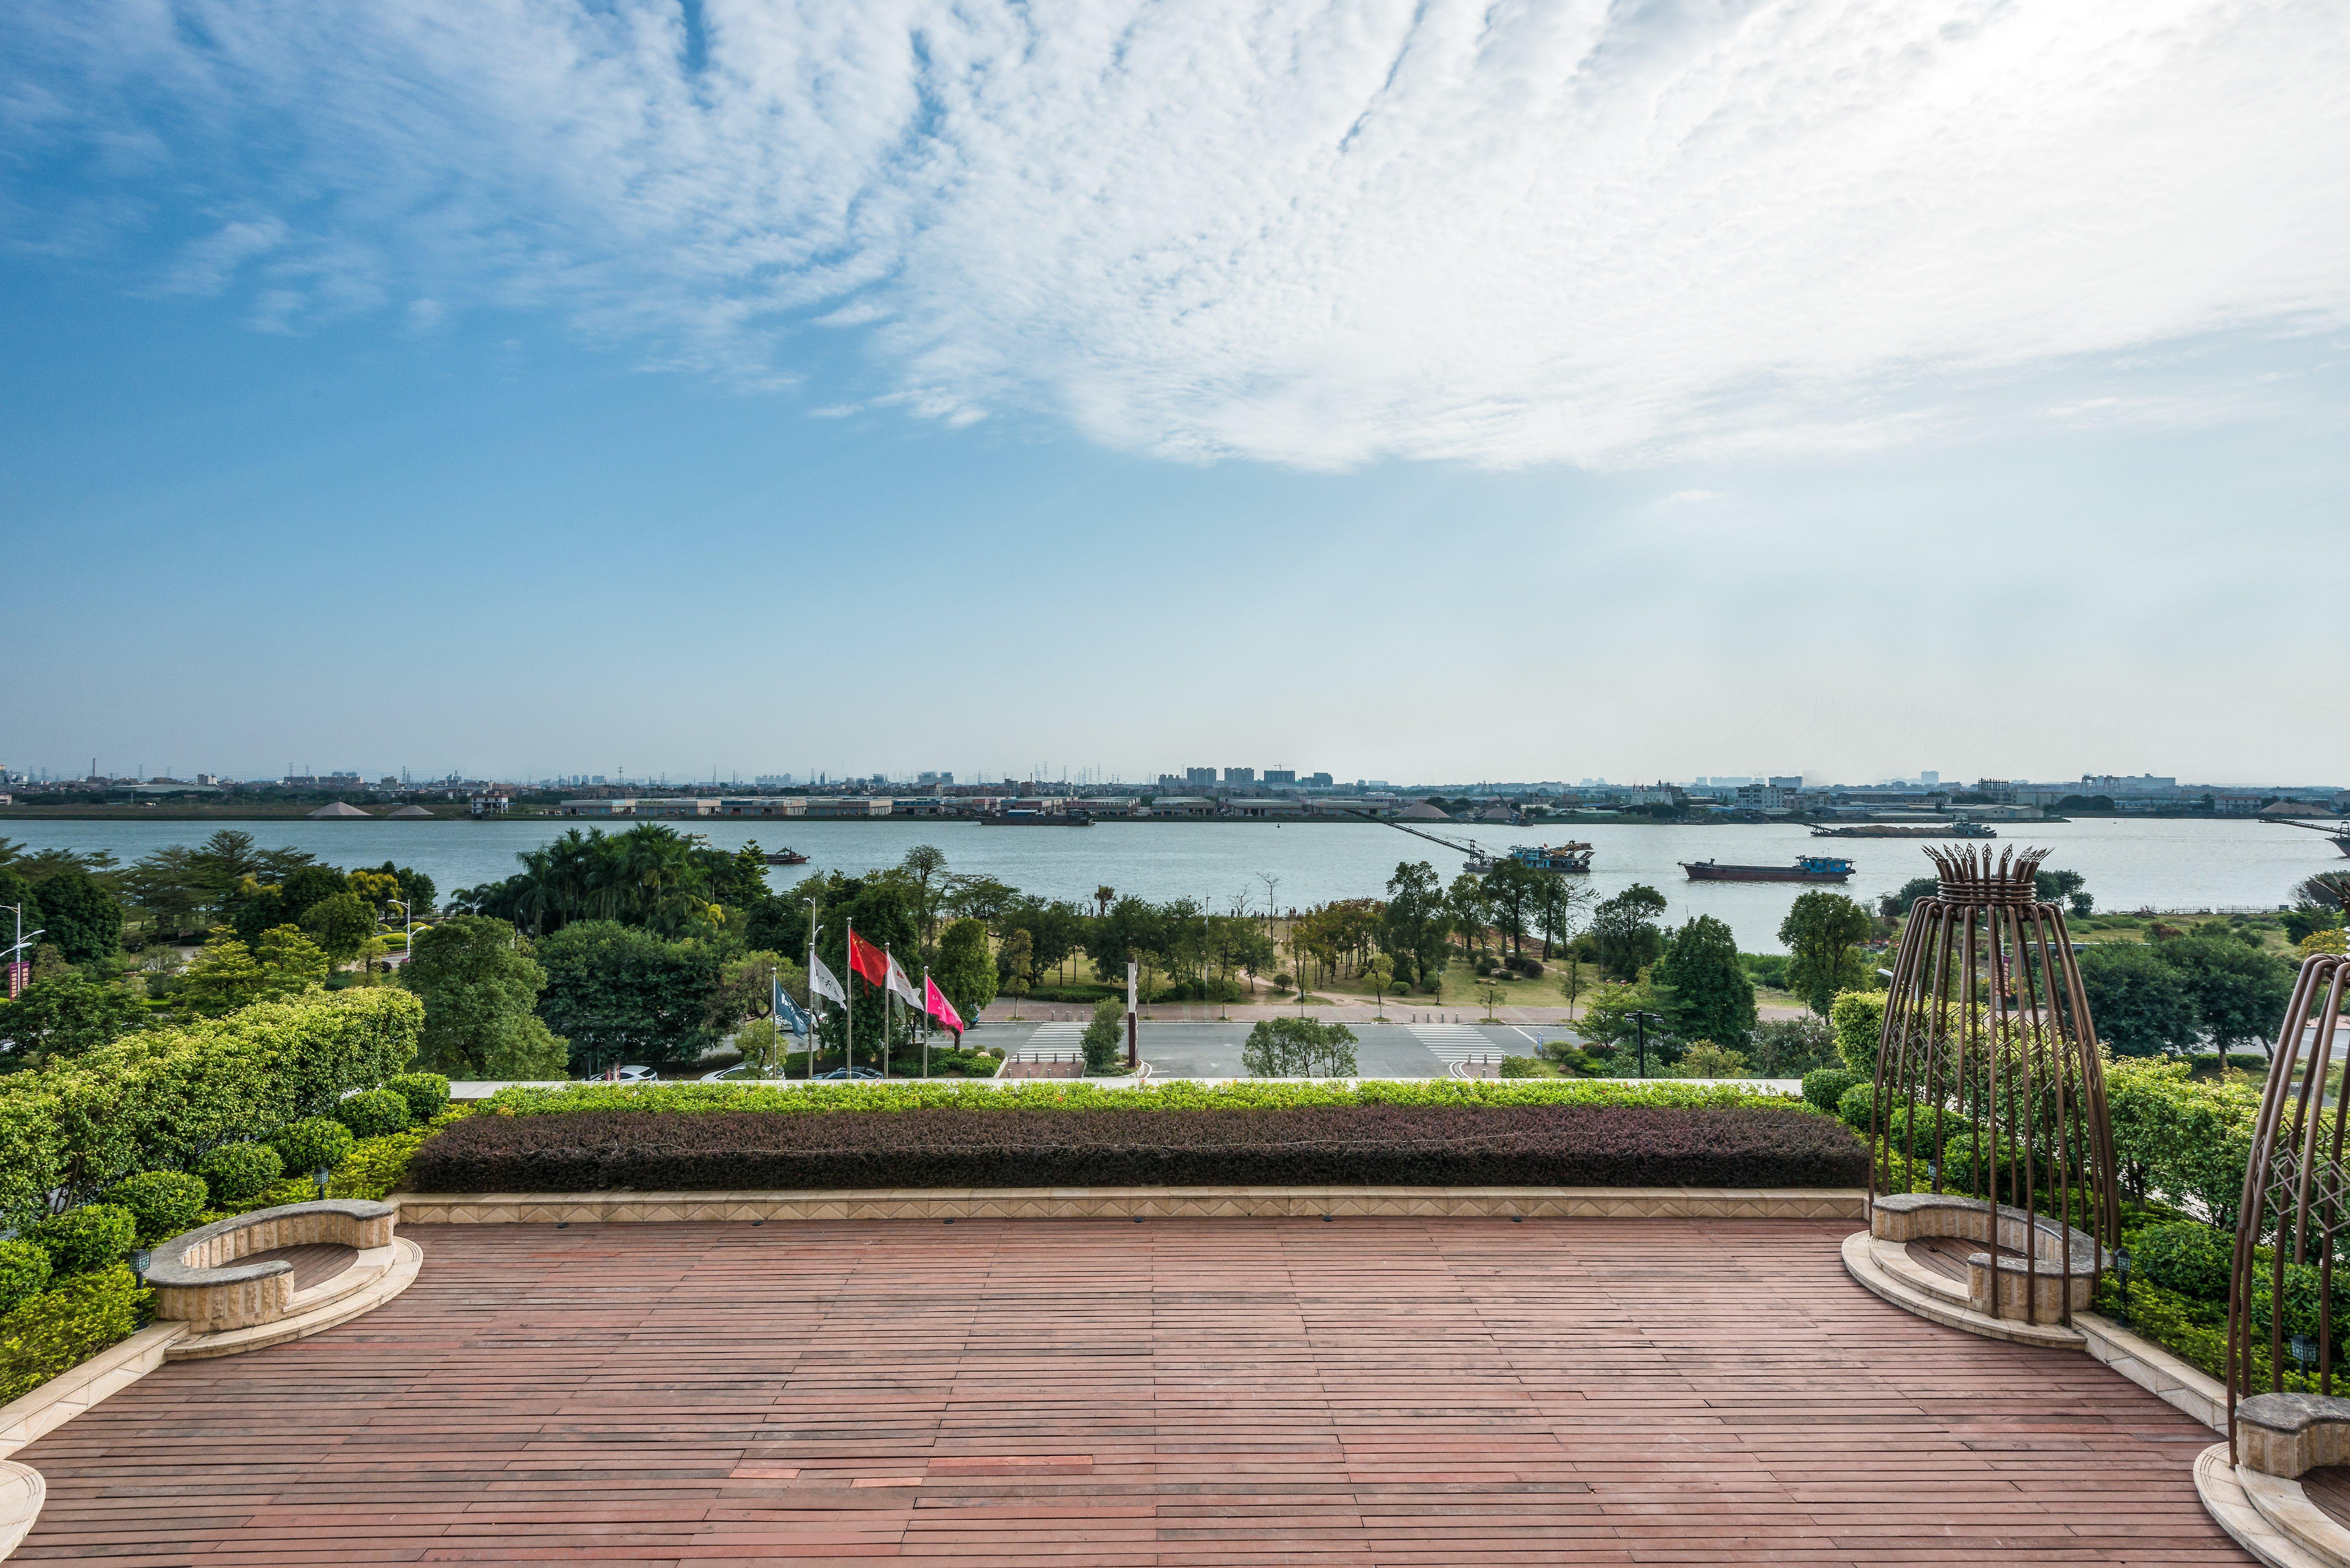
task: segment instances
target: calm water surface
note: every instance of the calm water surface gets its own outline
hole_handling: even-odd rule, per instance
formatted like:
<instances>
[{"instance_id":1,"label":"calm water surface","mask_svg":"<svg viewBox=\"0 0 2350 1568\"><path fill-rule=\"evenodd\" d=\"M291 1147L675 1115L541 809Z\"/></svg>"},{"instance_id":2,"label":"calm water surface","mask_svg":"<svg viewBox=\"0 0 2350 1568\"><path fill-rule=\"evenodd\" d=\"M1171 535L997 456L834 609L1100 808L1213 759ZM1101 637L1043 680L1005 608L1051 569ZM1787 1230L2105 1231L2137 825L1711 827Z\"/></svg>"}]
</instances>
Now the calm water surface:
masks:
<instances>
[{"instance_id":1,"label":"calm water surface","mask_svg":"<svg viewBox=\"0 0 2350 1568\"><path fill-rule=\"evenodd\" d=\"M1447 881L1461 868L1460 856L1384 826L1163 823L1106 824L1084 829L1003 828L955 821L775 821L671 823L730 850L750 840L809 855L810 865L770 870L779 891L812 871L862 872L897 863L912 845L932 843L945 852L951 871L986 873L1030 892L1085 900L1101 885L1157 900L1189 895L1222 909L1266 907L1265 873L1278 879L1274 900L1280 908L1380 894L1399 858L1430 860ZM2049 866L2081 871L2102 909L2275 907L2311 872L2350 866L2321 835L2255 821L2103 819L2001 827L1999 844L2050 847ZM1846 891L1864 899L1931 870L1918 840L1814 840L1802 826L1470 827L1464 825L1438 830L1492 847L1580 836L1597 846L1590 884L1604 897L1638 881L1656 887L1672 900L1671 920L1706 912L1728 921L1747 951L1779 951L1775 929L1801 884L1690 884L1679 863L1712 858L1727 863L1781 864L1814 849L1847 856L1857 867ZM249 831L262 846L294 846L345 867L394 861L426 871L442 892L511 875L517 852L544 844L578 823L553 819L307 822L276 819L254 822L0 821L0 836L36 848L106 849L126 863L164 845L194 845L224 826Z\"/></svg>"}]
</instances>

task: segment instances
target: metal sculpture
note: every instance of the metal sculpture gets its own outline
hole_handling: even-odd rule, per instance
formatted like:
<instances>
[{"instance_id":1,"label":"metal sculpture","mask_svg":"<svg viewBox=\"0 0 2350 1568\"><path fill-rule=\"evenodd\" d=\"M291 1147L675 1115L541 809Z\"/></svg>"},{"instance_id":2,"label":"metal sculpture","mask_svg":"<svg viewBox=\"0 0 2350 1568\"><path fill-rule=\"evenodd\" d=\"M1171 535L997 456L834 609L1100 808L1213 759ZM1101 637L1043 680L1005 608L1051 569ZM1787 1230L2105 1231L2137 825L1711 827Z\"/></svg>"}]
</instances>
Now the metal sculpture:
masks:
<instances>
[{"instance_id":1,"label":"metal sculpture","mask_svg":"<svg viewBox=\"0 0 2350 1568\"><path fill-rule=\"evenodd\" d=\"M2314 1362L2318 1393L2333 1395L2334 1324L2332 1310L2332 1277L2337 1248L2350 1228L2350 1175L2345 1168L2345 1114L2350 1108L2335 1063L2345 995L2350 992L2350 957L2326 954L2304 960L2272 1056L2238 1210L2230 1295L2227 1380L2230 1459L2238 1454L2237 1406L2241 1397L2283 1390L2288 1317L2314 1312L2314 1344L2303 1334L2293 1334L2296 1362ZM2267 1323L2254 1322L2257 1285L2267 1283ZM2268 1352L2264 1376L2255 1362L2256 1347Z\"/></svg>"},{"instance_id":2,"label":"metal sculpture","mask_svg":"<svg viewBox=\"0 0 2350 1568\"><path fill-rule=\"evenodd\" d=\"M1971 1304L1990 1315L2063 1322L2090 1301L2120 1231L2119 1197L2099 1051L2062 908L2035 898L2035 876L2047 850L1950 845L1927 849L1939 872L1939 889L1911 906L1891 978L1873 1085L1871 1199L1873 1230L1881 1207L1902 1210L1931 1231L1987 1243L1972 1260Z\"/></svg>"}]
</instances>

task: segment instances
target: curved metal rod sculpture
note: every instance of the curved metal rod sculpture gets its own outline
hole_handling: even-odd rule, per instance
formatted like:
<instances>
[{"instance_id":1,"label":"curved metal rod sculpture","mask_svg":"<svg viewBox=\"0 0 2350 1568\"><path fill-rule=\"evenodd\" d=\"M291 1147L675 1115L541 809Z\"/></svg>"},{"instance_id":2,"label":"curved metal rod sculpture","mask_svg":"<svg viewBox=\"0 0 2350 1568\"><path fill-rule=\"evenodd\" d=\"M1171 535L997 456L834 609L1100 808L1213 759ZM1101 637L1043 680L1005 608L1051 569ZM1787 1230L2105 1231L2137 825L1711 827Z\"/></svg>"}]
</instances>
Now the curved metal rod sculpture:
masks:
<instances>
[{"instance_id":1,"label":"curved metal rod sculpture","mask_svg":"<svg viewBox=\"0 0 2350 1568\"><path fill-rule=\"evenodd\" d=\"M2331 1069L2341 1028L2345 992L2350 992L2350 956L2319 955L2303 961L2270 1064L2238 1211L2230 1295L2227 1380L2230 1459L2239 1459L2236 1407L2240 1397L2257 1391L2251 1307L2259 1249L2264 1241L2272 1242L2266 1269L2271 1303L2288 1301L2286 1268L2306 1266L2316 1253L2316 1356L2320 1393L2332 1395L2334 1327L2330 1291L2338 1237L2350 1229L2350 1179L2345 1168L2345 1117L2350 1103ZM2268 1355L2267 1392L2282 1392L2286 1312L2272 1310L2265 1329Z\"/></svg>"},{"instance_id":2,"label":"curved metal rod sculpture","mask_svg":"<svg viewBox=\"0 0 2350 1568\"><path fill-rule=\"evenodd\" d=\"M2047 850L1947 846L1926 849L1939 871L1939 891L1913 904L1893 971L1873 1084L1871 1204L1902 1174L1901 1190L1918 1190L1915 1168L1926 1168L1925 1190L1971 1201L1985 1211L1981 1224L1991 1248L1988 1314L2002 1316L2003 1276L2020 1275L2022 1316L2042 1322L2044 1276L2056 1286L2052 1315L2069 1322L2080 1277L2091 1300L2109 1251L2120 1240L2119 1198L2100 1054L2063 911L2034 896L2035 875ZM2002 1242L2022 1256L2002 1264Z\"/></svg>"}]
</instances>

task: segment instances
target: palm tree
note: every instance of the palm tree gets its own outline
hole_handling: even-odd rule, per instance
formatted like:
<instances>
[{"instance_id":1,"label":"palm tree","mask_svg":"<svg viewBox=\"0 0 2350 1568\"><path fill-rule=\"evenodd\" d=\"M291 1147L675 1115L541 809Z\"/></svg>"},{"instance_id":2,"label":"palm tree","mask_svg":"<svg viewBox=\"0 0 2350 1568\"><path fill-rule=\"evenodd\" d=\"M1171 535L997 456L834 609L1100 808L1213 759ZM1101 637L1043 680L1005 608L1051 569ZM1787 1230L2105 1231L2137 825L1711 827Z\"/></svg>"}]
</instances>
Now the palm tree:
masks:
<instances>
[{"instance_id":1,"label":"palm tree","mask_svg":"<svg viewBox=\"0 0 2350 1568\"><path fill-rule=\"evenodd\" d=\"M1114 888L1107 885L1099 885L1095 891L1094 898L1097 906L1097 914L1106 917L1108 907L1116 897Z\"/></svg>"}]
</instances>

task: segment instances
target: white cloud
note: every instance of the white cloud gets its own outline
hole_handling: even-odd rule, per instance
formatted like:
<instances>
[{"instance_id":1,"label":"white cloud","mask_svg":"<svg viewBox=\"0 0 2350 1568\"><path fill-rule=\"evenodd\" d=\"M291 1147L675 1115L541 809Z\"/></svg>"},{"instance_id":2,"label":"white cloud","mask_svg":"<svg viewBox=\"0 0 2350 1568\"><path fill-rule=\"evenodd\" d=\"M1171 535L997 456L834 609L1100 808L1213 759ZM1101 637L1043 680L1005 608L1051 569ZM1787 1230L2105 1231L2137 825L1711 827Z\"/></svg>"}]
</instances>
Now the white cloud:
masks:
<instances>
[{"instance_id":1,"label":"white cloud","mask_svg":"<svg viewBox=\"0 0 2350 1568\"><path fill-rule=\"evenodd\" d=\"M1048 410L1118 448L1339 467L1385 455L1619 464L1670 454L1847 451L1938 432L1988 382L2208 333L2334 328L2350 313L2350 8L2287 0L1751 0L1691 5L1607 0L1198 0L1174 6L1098 0L705 1L706 64L691 71L678 7L648 0L427 0L356 10L267 0L148 0L140 6L28 16L0 119L42 152L17 160L10 209L28 211L81 148L83 181L144 179L270 218L181 257L173 286L224 286L265 233L330 270L305 296L348 310L377 296L544 307L652 359L778 385L820 348L805 325L858 326L903 408L958 422L1007 406ZM177 162L101 161L99 146L152 145L160 126Z\"/></svg>"}]
</instances>

